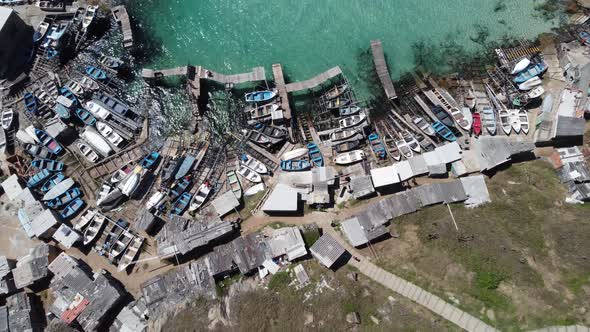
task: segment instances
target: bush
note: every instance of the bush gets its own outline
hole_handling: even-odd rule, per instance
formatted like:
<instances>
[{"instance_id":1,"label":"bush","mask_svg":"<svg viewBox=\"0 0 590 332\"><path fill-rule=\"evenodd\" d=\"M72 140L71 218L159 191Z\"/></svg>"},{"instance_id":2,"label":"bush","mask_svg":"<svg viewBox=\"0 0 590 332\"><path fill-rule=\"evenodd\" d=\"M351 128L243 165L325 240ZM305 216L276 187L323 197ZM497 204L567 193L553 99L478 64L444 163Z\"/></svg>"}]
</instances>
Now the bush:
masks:
<instances>
[{"instance_id":1,"label":"bush","mask_svg":"<svg viewBox=\"0 0 590 332\"><path fill-rule=\"evenodd\" d=\"M269 289L274 290L279 290L287 287L291 281L291 278L288 272L284 271L280 271L273 275L268 284Z\"/></svg>"}]
</instances>

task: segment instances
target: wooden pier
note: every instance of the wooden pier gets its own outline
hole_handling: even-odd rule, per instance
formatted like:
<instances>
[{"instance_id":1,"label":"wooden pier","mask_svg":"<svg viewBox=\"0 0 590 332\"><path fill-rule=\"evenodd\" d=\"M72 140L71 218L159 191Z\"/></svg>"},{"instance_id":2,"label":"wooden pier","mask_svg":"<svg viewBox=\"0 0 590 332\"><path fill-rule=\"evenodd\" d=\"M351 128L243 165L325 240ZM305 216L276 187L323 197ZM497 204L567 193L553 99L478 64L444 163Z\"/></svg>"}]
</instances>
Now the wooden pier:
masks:
<instances>
[{"instance_id":1,"label":"wooden pier","mask_svg":"<svg viewBox=\"0 0 590 332\"><path fill-rule=\"evenodd\" d=\"M373 59L377 74L381 82L385 92L387 98L391 100L398 98L389 73L383 50L382 45L380 40L372 40L371 43L371 48L373 56Z\"/></svg>"},{"instance_id":2,"label":"wooden pier","mask_svg":"<svg viewBox=\"0 0 590 332\"><path fill-rule=\"evenodd\" d=\"M286 84L286 90L288 93L312 89L337 76L342 75L342 71L340 67L336 66L324 72L319 74L312 78L304 81ZM273 69L274 72L274 66Z\"/></svg>"},{"instance_id":3,"label":"wooden pier","mask_svg":"<svg viewBox=\"0 0 590 332\"><path fill-rule=\"evenodd\" d=\"M272 64L273 75L275 80L276 87L279 93L279 96L281 100L281 106L283 110L283 116L288 125L290 139L293 143L295 141L292 129L290 125L292 114L288 98L288 93L283 73L281 64Z\"/></svg>"},{"instance_id":4,"label":"wooden pier","mask_svg":"<svg viewBox=\"0 0 590 332\"><path fill-rule=\"evenodd\" d=\"M112 13L115 20L121 27L122 32L123 36L123 46L126 48L131 48L134 42L133 37L131 26L129 18L127 11L125 6L117 6L112 8Z\"/></svg>"}]
</instances>

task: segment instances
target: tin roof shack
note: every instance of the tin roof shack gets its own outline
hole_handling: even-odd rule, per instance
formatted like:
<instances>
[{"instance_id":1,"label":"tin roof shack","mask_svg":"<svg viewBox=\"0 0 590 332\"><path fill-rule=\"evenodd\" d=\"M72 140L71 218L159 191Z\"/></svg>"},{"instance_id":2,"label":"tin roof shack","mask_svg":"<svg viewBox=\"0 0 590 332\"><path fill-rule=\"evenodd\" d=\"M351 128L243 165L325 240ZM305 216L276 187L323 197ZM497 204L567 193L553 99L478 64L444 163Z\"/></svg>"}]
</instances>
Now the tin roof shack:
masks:
<instances>
[{"instance_id":1,"label":"tin roof shack","mask_svg":"<svg viewBox=\"0 0 590 332\"><path fill-rule=\"evenodd\" d=\"M582 45L576 40L568 43L560 43L558 50L558 57L560 66L563 70L563 74L567 82L576 86L581 90L585 91L588 89L590 80L590 58L586 47Z\"/></svg>"},{"instance_id":2,"label":"tin roof shack","mask_svg":"<svg viewBox=\"0 0 590 332\"><path fill-rule=\"evenodd\" d=\"M303 257L307 255L307 250L301 232L298 227L285 227L273 230L270 236L266 241L271 253L272 257L276 258L285 256L288 261L293 261L298 258Z\"/></svg>"},{"instance_id":3,"label":"tin roof shack","mask_svg":"<svg viewBox=\"0 0 590 332\"><path fill-rule=\"evenodd\" d=\"M0 296L6 295L15 291L16 289L14 283L13 278L11 278L11 264L5 256L0 256Z\"/></svg>"},{"instance_id":4,"label":"tin roof shack","mask_svg":"<svg viewBox=\"0 0 590 332\"><path fill-rule=\"evenodd\" d=\"M156 237L158 248L156 253L163 258L169 258L175 255L185 255L196 249L206 246L215 241L223 239L234 233L236 229L234 224L228 221L223 221L216 216L209 217L200 215L198 220L189 219L177 215L173 215Z\"/></svg>"},{"instance_id":5,"label":"tin roof shack","mask_svg":"<svg viewBox=\"0 0 590 332\"><path fill-rule=\"evenodd\" d=\"M270 257L270 250L261 233L252 233L247 235L237 238L230 243L233 250L233 258L240 272L245 275L249 275L262 265L263 262Z\"/></svg>"},{"instance_id":6,"label":"tin roof shack","mask_svg":"<svg viewBox=\"0 0 590 332\"><path fill-rule=\"evenodd\" d=\"M311 253L320 263L329 268L337 267L340 264L335 264L338 262L344 257L347 252L340 244L340 243L329 234L324 234L318 239L310 249Z\"/></svg>"},{"instance_id":7,"label":"tin roof shack","mask_svg":"<svg viewBox=\"0 0 590 332\"><path fill-rule=\"evenodd\" d=\"M48 209L43 209L41 213L40 213L32 219L31 226L32 231L36 237L49 239L57 229L58 225L61 223L59 218L56 212L52 210ZM41 204L35 201L35 204L30 204L24 207L26 211L30 206L34 205L38 206ZM30 219L30 215L28 212L27 214Z\"/></svg>"},{"instance_id":8,"label":"tin roof shack","mask_svg":"<svg viewBox=\"0 0 590 332\"><path fill-rule=\"evenodd\" d=\"M269 215L299 215L303 212L302 205L300 202L300 194L296 189L286 184L278 183L263 205L262 210Z\"/></svg>"},{"instance_id":9,"label":"tin roof shack","mask_svg":"<svg viewBox=\"0 0 590 332\"><path fill-rule=\"evenodd\" d=\"M234 211L239 207L241 203L236 197L234 193L230 190L215 198L211 203L211 204L219 216L220 218Z\"/></svg>"},{"instance_id":10,"label":"tin roof shack","mask_svg":"<svg viewBox=\"0 0 590 332\"><path fill-rule=\"evenodd\" d=\"M580 203L578 202L590 201L590 168L586 162L579 147L574 147L570 148L563 148L557 150L559 154L562 166L556 170L561 181L567 188L570 194L566 201L571 202Z\"/></svg>"},{"instance_id":11,"label":"tin roof shack","mask_svg":"<svg viewBox=\"0 0 590 332\"><path fill-rule=\"evenodd\" d=\"M33 308L29 294L21 292L6 298L6 306L8 314L8 327L10 331L41 331L41 325L40 327L41 318L37 316L37 312Z\"/></svg>"},{"instance_id":12,"label":"tin roof shack","mask_svg":"<svg viewBox=\"0 0 590 332\"><path fill-rule=\"evenodd\" d=\"M141 289L142 294L149 313L149 317L153 319L181 304L196 298L201 297L208 299L216 299L216 293L215 282L208 270L207 265L203 259L198 259L164 274L155 277L142 284Z\"/></svg>"},{"instance_id":13,"label":"tin roof shack","mask_svg":"<svg viewBox=\"0 0 590 332\"><path fill-rule=\"evenodd\" d=\"M88 267L82 265L80 261L62 252L49 266L49 270L55 275L50 284L55 300L49 310L67 324L72 325L78 324L85 331L99 329L106 319L122 300L124 292L122 286L112 278L105 271L100 270L91 276Z\"/></svg>"},{"instance_id":14,"label":"tin roof shack","mask_svg":"<svg viewBox=\"0 0 590 332\"><path fill-rule=\"evenodd\" d=\"M134 222L135 228L143 231L149 234L152 230L155 225L161 220L142 206L138 211L136 215L135 224Z\"/></svg>"},{"instance_id":15,"label":"tin roof shack","mask_svg":"<svg viewBox=\"0 0 590 332\"><path fill-rule=\"evenodd\" d=\"M335 175L336 173L333 167L318 167L312 169L312 187L313 191L308 195L306 203L309 205L320 207L321 206L328 206L332 204L332 199L333 187L335 183Z\"/></svg>"},{"instance_id":16,"label":"tin roof shack","mask_svg":"<svg viewBox=\"0 0 590 332\"><path fill-rule=\"evenodd\" d=\"M352 192L352 197L355 199L360 199L368 197L374 195L375 191L371 177L372 176L356 176L351 178L350 184L350 188Z\"/></svg>"},{"instance_id":17,"label":"tin roof shack","mask_svg":"<svg viewBox=\"0 0 590 332\"><path fill-rule=\"evenodd\" d=\"M53 238L67 249L71 248L75 243L79 242L82 238L81 234L75 231L70 227L64 224L61 224L57 231L53 234Z\"/></svg>"},{"instance_id":18,"label":"tin roof shack","mask_svg":"<svg viewBox=\"0 0 590 332\"><path fill-rule=\"evenodd\" d=\"M32 30L17 14L14 10L4 7L0 7L0 86L2 79L12 79L22 72L28 60L25 55L32 46Z\"/></svg>"},{"instance_id":19,"label":"tin roof shack","mask_svg":"<svg viewBox=\"0 0 590 332\"><path fill-rule=\"evenodd\" d=\"M365 245L370 242L383 238L387 235L389 235L388 229L382 225L375 225L365 216L357 216L341 222L341 230L348 241L355 247L360 247Z\"/></svg>"},{"instance_id":20,"label":"tin roof shack","mask_svg":"<svg viewBox=\"0 0 590 332\"><path fill-rule=\"evenodd\" d=\"M22 182L20 178L15 174L13 174L4 180L1 185L4 191L4 192L10 200L15 200L21 193L26 187Z\"/></svg>"},{"instance_id":21,"label":"tin roof shack","mask_svg":"<svg viewBox=\"0 0 590 332\"><path fill-rule=\"evenodd\" d=\"M116 318L109 330L111 332L143 332L147 331L148 323L147 319L148 317L148 311L143 298L141 298L132 302L122 309Z\"/></svg>"},{"instance_id":22,"label":"tin roof shack","mask_svg":"<svg viewBox=\"0 0 590 332\"><path fill-rule=\"evenodd\" d=\"M480 167L480 171L483 172L490 171L501 165L511 161L517 157L525 157L532 154L532 152L535 148L535 145L526 138L516 137L488 136L482 136L478 139L471 142L474 153Z\"/></svg>"},{"instance_id":23,"label":"tin roof shack","mask_svg":"<svg viewBox=\"0 0 590 332\"><path fill-rule=\"evenodd\" d=\"M49 275L48 265L57 255L57 251L55 247L43 243L31 249L30 250L28 255L22 257L17 261L16 268L12 270L12 273L14 278L15 286L19 289L26 287L31 288L33 285L40 286L39 283Z\"/></svg>"}]
</instances>

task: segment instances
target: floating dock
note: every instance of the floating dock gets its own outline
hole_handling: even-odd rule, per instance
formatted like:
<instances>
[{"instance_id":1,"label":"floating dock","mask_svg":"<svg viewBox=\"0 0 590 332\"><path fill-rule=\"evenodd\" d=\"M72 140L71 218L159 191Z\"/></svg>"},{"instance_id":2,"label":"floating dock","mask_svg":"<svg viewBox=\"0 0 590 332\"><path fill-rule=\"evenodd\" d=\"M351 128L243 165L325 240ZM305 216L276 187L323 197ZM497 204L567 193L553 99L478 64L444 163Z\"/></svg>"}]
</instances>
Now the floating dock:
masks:
<instances>
[{"instance_id":1,"label":"floating dock","mask_svg":"<svg viewBox=\"0 0 590 332\"><path fill-rule=\"evenodd\" d=\"M383 50L382 45L380 40L372 40L371 43L371 48L373 56L373 59L377 74L381 82L385 92L387 98L391 100L398 98L389 73Z\"/></svg>"},{"instance_id":2,"label":"floating dock","mask_svg":"<svg viewBox=\"0 0 590 332\"><path fill-rule=\"evenodd\" d=\"M342 70L338 65L310 79L303 81L286 84L286 90L288 93L312 89L320 85L329 80L342 74Z\"/></svg>"}]
</instances>

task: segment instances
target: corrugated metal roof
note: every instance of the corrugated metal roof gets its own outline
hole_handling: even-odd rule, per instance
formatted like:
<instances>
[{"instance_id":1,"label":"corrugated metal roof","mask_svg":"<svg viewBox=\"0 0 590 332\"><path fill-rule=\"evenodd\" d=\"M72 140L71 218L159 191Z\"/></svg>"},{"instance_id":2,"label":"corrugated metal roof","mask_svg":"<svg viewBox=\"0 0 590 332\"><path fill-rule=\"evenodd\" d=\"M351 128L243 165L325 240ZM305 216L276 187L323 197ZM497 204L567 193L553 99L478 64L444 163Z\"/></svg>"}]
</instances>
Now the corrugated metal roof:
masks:
<instances>
[{"instance_id":1,"label":"corrugated metal roof","mask_svg":"<svg viewBox=\"0 0 590 332\"><path fill-rule=\"evenodd\" d=\"M8 311L6 306L0 306L0 332L7 332L9 331L8 320Z\"/></svg>"},{"instance_id":2,"label":"corrugated metal roof","mask_svg":"<svg viewBox=\"0 0 590 332\"><path fill-rule=\"evenodd\" d=\"M215 198L211 203L214 208L220 217L222 217L227 214L231 212L240 205L239 201L231 190L230 190Z\"/></svg>"},{"instance_id":3,"label":"corrugated metal roof","mask_svg":"<svg viewBox=\"0 0 590 332\"><path fill-rule=\"evenodd\" d=\"M310 249L313 256L317 259L324 265L329 268L347 251L329 234L324 234L318 239Z\"/></svg>"},{"instance_id":4,"label":"corrugated metal roof","mask_svg":"<svg viewBox=\"0 0 590 332\"><path fill-rule=\"evenodd\" d=\"M20 193L22 192L25 187L25 186L21 184L19 177L15 174L13 174L4 180L1 185L9 199L13 200L17 198Z\"/></svg>"},{"instance_id":5,"label":"corrugated metal roof","mask_svg":"<svg viewBox=\"0 0 590 332\"><path fill-rule=\"evenodd\" d=\"M357 247L367 244L369 241L365 234L365 233L360 224L358 218L354 217L343 221L340 224L342 233L351 244L352 246Z\"/></svg>"}]
</instances>

